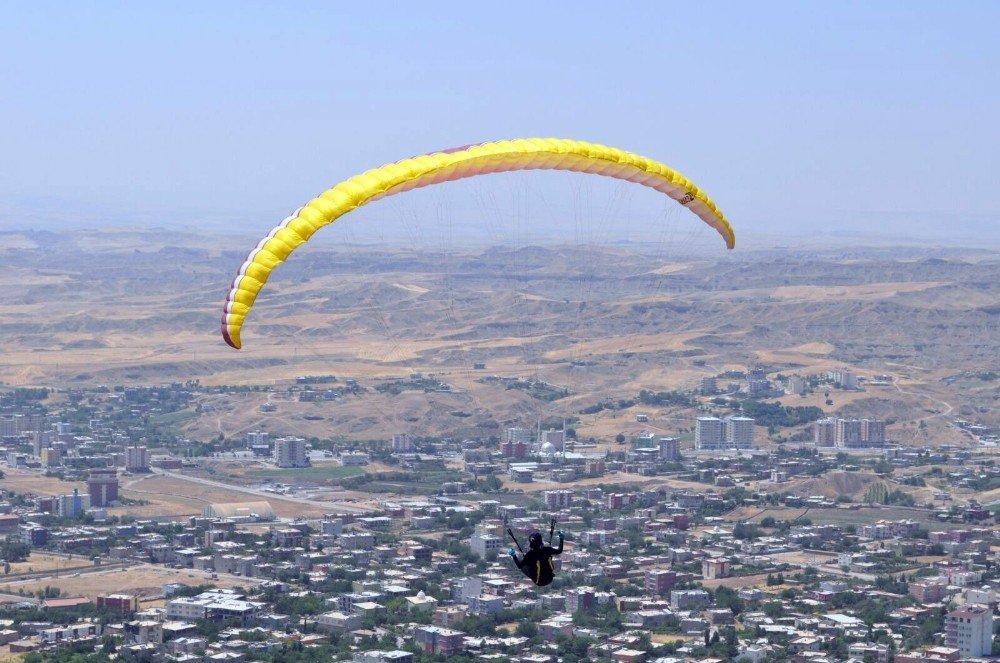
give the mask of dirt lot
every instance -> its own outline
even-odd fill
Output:
[[[768,574],[761,574],[746,576],[701,580],[703,586],[707,588],[712,589],[723,586],[735,589],[750,587],[764,586]],[[784,573],[795,573],[795,570]]]
[[[37,552],[32,552],[28,560],[11,564],[11,574],[16,574],[66,570],[71,569],[88,568],[92,565],[88,559],[78,557],[71,559],[66,557]]]
[[[33,471],[4,467],[4,478],[0,480],[0,488],[14,491],[22,494],[29,493],[40,496],[50,496],[71,493],[74,488],[80,489],[81,493],[86,493],[86,485],[81,482],[66,482],[54,477],[48,477]]]
[[[83,573],[26,581],[16,581],[0,584],[0,592],[17,595],[19,588],[26,593],[32,593],[47,586],[59,586],[62,596],[84,596],[95,600],[99,594],[111,591],[128,591],[138,593],[141,597],[158,598],[162,593],[162,585],[170,583],[181,583],[190,585],[211,584],[221,587],[252,586],[257,584],[255,580],[226,574],[218,574],[218,579],[212,579],[210,572],[195,571],[189,569],[177,570],[143,564],[122,570],[117,568],[91,573]]]
[[[205,506],[215,503],[245,502],[267,500],[279,517],[318,517],[328,510],[320,506],[312,507],[301,503],[284,500],[277,496],[258,496],[244,492],[196,483],[179,478],[155,475],[149,475],[138,481],[130,482],[127,488],[122,491],[124,497],[149,501],[149,505],[137,507],[126,507],[110,510],[114,514],[144,515],[149,516],[200,515]]]

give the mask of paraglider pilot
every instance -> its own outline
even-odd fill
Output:
[[[540,532],[535,531],[528,537],[529,549],[519,561],[516,551],[512,548],[508,548],[508,553],[520,570],[538,586],[547,586],[554,580],[554,568],[552,562],[552,556],[561,554],[563,550],[564,535],[562,531],[558,532],[559,541],[558,548],[543,544],[543,538]]]

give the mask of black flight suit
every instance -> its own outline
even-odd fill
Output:
[[[546,586],[552,583],[554,576],[554,568],[552,562],[552,556],[561,554],[563,550],[563,538],[560,536],[558,548],[547,546],[530,549],[519,561],[515,555],[514,560],[519,569],[538,586]]]

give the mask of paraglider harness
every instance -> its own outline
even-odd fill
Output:
[[[558,532],[559,538],[558,548],[551,547],[552,539],[555,532],[556,518],[550,520],[549,544],[543,546],[542,535],[538,532],[533,532],[529,537],[529,550],[525,553],[509,526],[506,530],[523,556],[520,560],[512,547],[507,551],[519,569],[537,586],[546,586],[552,583],[554,576],[554,569],[551,556],[562,554],[564,537],[562,530]]]

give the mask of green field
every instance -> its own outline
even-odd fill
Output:
[[[326,465],[306,468],[274,469],[265,469],[249,471],[247,476],[285,481],[285,482],[304,481],[322,482],[342,479],[359,475],[364,473],[364,468],[355,466]]]
[[[184,422],[195,418],[199,416],[196,412],[189,410],[182,410],[176,412],[154,415],[150,416],[150,423],[155,425],[174,426]]]

